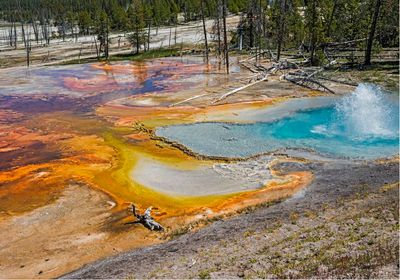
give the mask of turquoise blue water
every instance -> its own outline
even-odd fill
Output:
[[[299,110],[289,115],[274,121],[243,124],[215,123],[198,123],[187,125],[178,125],[159,128],[156,134],[181,143],[197,153],[214,156],[235,157],[246,157],[266,152],[281,151],[288,149],[303,149],[312,150],[320,154],[337,158],[364,159],[374,159],[392,156],[398,153],[399,137],[399,107],[396,97],[390,96],[375,92],[377,89],[369,85],[364,85],[351,95],[341,98],[327,106],[309,109]]]

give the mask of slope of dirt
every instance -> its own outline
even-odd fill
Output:
[[[269,207],[261,207],[230,219],[220,220],[205,228],[179,237],[166,243],[125,253],[99,261],[62,277],[66,279],[71,278],[238,278],[303,278],[307,277],[328,278],[399,278],[398,257],[399,248],[398,223],[399,167],[397,161],[384,163],[364,162],[320,162],[314,163],[281,163],[280,168],[283,173],[298,170],[309,170],[315,174],[315,179],[311,185],[294,197]]]

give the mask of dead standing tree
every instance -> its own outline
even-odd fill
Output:
[[[229,50],[227,36],[226,20],[227,12],[227,5],[226,0],[221,1],[223,2],[223,7],[222,5],[223,13],[223,22],[224,40],[224,55],[225,59],[226,69],[227,74],[229,74]]]
[[[219,60],[221,60],[222,49],[221,32],[221,26],[222,8],[221,10],[222,6],[221,0],[218,0],[217,5],[217,12],[216,19],[214,25],[216,28],[217,35],[218,49],[217,51]]]
[[[208,48],[207,33],[205,20],[204,5],[204,0],[201,0],[201,14],[203,29],[204,36],[205,48],[205,52],[206,62],[208,65],[209,59],[208,52]],[[176,45],[176,42],[175,43]]]
[[[133,203],[130,209],[131,210],[133,215],[137,220],[133,222],[127,223],[129,224],[136,223],[140,223],[144,225],[147,228],[153,231],[162,231],[165,229],[151,217],[151,213],[152,207],[147,208],[143,215],[136,213],[136,209]]]
[[[364,65],[370,65],[371,63],[371,56],[372,48],[374,37],[376,27],[379,15],[380,9],[382,2],[382,0],[376,0],[375,5],[373,17],[371,25],[367,42],[367,46],[365,54],[365,58]]]
[[[277,45],[277,60],[280,60],[282,47],[283,42],[284,38],[284,34],[286,26],[286,20],[287,4],[287,0],[281,0],[280,3],[280,4],[279,25]]]

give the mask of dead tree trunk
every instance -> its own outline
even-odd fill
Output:
[[[259,0],[258,7],[258,16],[257,25],[257,29],[258,39],[257,37],[258,43],[257,41],[258,46],[258,50],[259,58],[258,63],[260,62],[261,58],[262,48],[263,46],[262,41],[262,37],[264,33],[263,28],[263,22],[264,14],[262,6],[262,2],[263,1]]]
[[[223,20],[224,38],[224,53],[226,65],[226,71],[228,75],[229,73],[229,60],[228,47],[227,36],[226,19],[227,12],[226,11],[227,9],[226,0],[223,0]]]
[[[109,58],[109,22],[107,17],[106,37],[105,38],[105,57],[107,61]]]
[[[29,26],[26,31],[25,28],[23,21],[22,23],[21,21],[22,39],[23,37],[24,46],[26,51],[26,55],[27,67],[31,66],[30,65],[30,56],[31,48],[30,39]]]
[[[335,16],[338,5],[338,1],[336,0],[335,0],[333,4],[333,7],[328,21],[325,35],[329,38],[330,37],[331,29],[334,17]]]
[[[249,47],[252,48],[253,48],[254,44],[254,15],[253,11],[254,7],[252,5],[250,8],[248,18],[249,16]]]
[[[174,44],[176,47],[177,41],[177,22],[175,22],[174,35]]]
[[[317,40],[317,32],[316,28],[317,14],[316,0],[313,0],[311,4],[312,21],[310,27],[311,38],[310,47],[310,60],[312,65],[315,65],[316,63],[315,55]]]
[[[18,41],[17,36],[16,23],[15,20],[13,24],[14,36],[14,48],[17,49],[17,39]]]
[[[282,76],[282,78],[290,82],[300,86],[315,90],[324,90],[333,94],[335,94],[335,92],[326,86],[316,78],[316,76],[327,68],[338,63],[335,60],[331,61],[326,65],[320,68],[309,74],[308,74],[300,68],[297,72],[291,73],[290,72]]]
[[[373,18],[371,25],[371,26],[367,43],[367,49],[366,49],[364,65],[370,65],[371,63],[371,55],[373,42],[376,28],[378,18],[382,0],[376,0],[376,1]]]
[[[208,64],[209,59],[208,54],[208,47],[207,34],[205,21],[204,8],[204,0],[201,0],[201,13],[203,28],[204,37],[205,47],[205,51],[206,63]]]
[[[147,42],[147,50],[150,51],[150,44],[151,30],[151,26],[152,22],[150,19],[148,22],[148,27]]]
[[[27,67],[31,66],[30,65],[30,55],[31,49],[30,42],[29,40],[28,45],[26,48],[27,63]]]
[[[36,44],[37,46],[39,42],[39,33],[36,19],[34,18],[32,18],[32,26],[35,38]]]
[[[25,49],[26,47],[27,49],[27,43],[24,24],[25,23],[21,22],[21,27],[22,37]]]
[[[172,30],[172,26],[170,26],[169,29],[169,34],[168,47],[170,50],[171,44]]]
[[[96,49],[96,52],[97,60],[100,60],[100,53],[99,46],[98,46],[96,37],[94,37],[94,41]]]
[[[221,10],[221,0],[218,0],[217,11],[217,16],[216,20],[217,28],[218,46],[218,54],[220,60],[221,54],[221,30],[220,26]]]
[[[238,92],[255,85],[257,84],[268,80],[269,75],[274,74],[278,71],[289,68],[290,68],[295,66],[290,64],[286,61],[281,61],[277,63],[272,65],[270,68],[266,68],[263,66],[254,64],[253,67],[249,66],[245,66],[247,61],[242,61],[241,64],[252,72],[257,74],[255,80],[255,81],[250,80],[248,84],[242,86],[226,93],[222,95],[218,98],[213,101],[212,104],[213,104],[217,103]]]
[[[140,223],[144,225],[147,228],[153,231],[162,231],[165,229],[151,217],[151,213],[152,207],[147,208],[143,215],[136,213],[136,209],[134,205],[135,204],[132,204],[131,209],[133,216],[138,220],[133,222],[134,223]]]
[[[285,25],[286,7],[286,0],[281,0],[280,7],[279,27],[278,37],[277,56],[277,60],[279,60],[280,59],[282,46],[284,34]]]

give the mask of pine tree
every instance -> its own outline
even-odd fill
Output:
[[[321,4],[322,0],[308,0],[305,12],[305,18],[308,34],[307,32],[309,42],[309,46],[310,58],[311,65],[316,65],[319,63],[318,58],[316,55],[316,51],[319,43],[322,42],[322,34],[323,30],[321,16],[319,12],[321,8]]]
[[[129,29],[132,33],[128,34],[128,39],[132,45],[136,48],[136,53],[139,53],[141,45],[145,44],[145,34],[143,29],[145,28],[145,11],[144,6],[141,0],[133,0],[132,4],[129,7],[127,12],[128,16],[129,24]]]
[[[100,11],[97,17],[96,26],[96,30],[97,38],[100,44],[99,53],[104,53],[106,59],[108,59],[109,53],[109,19],[107,13],[104,11]]]

